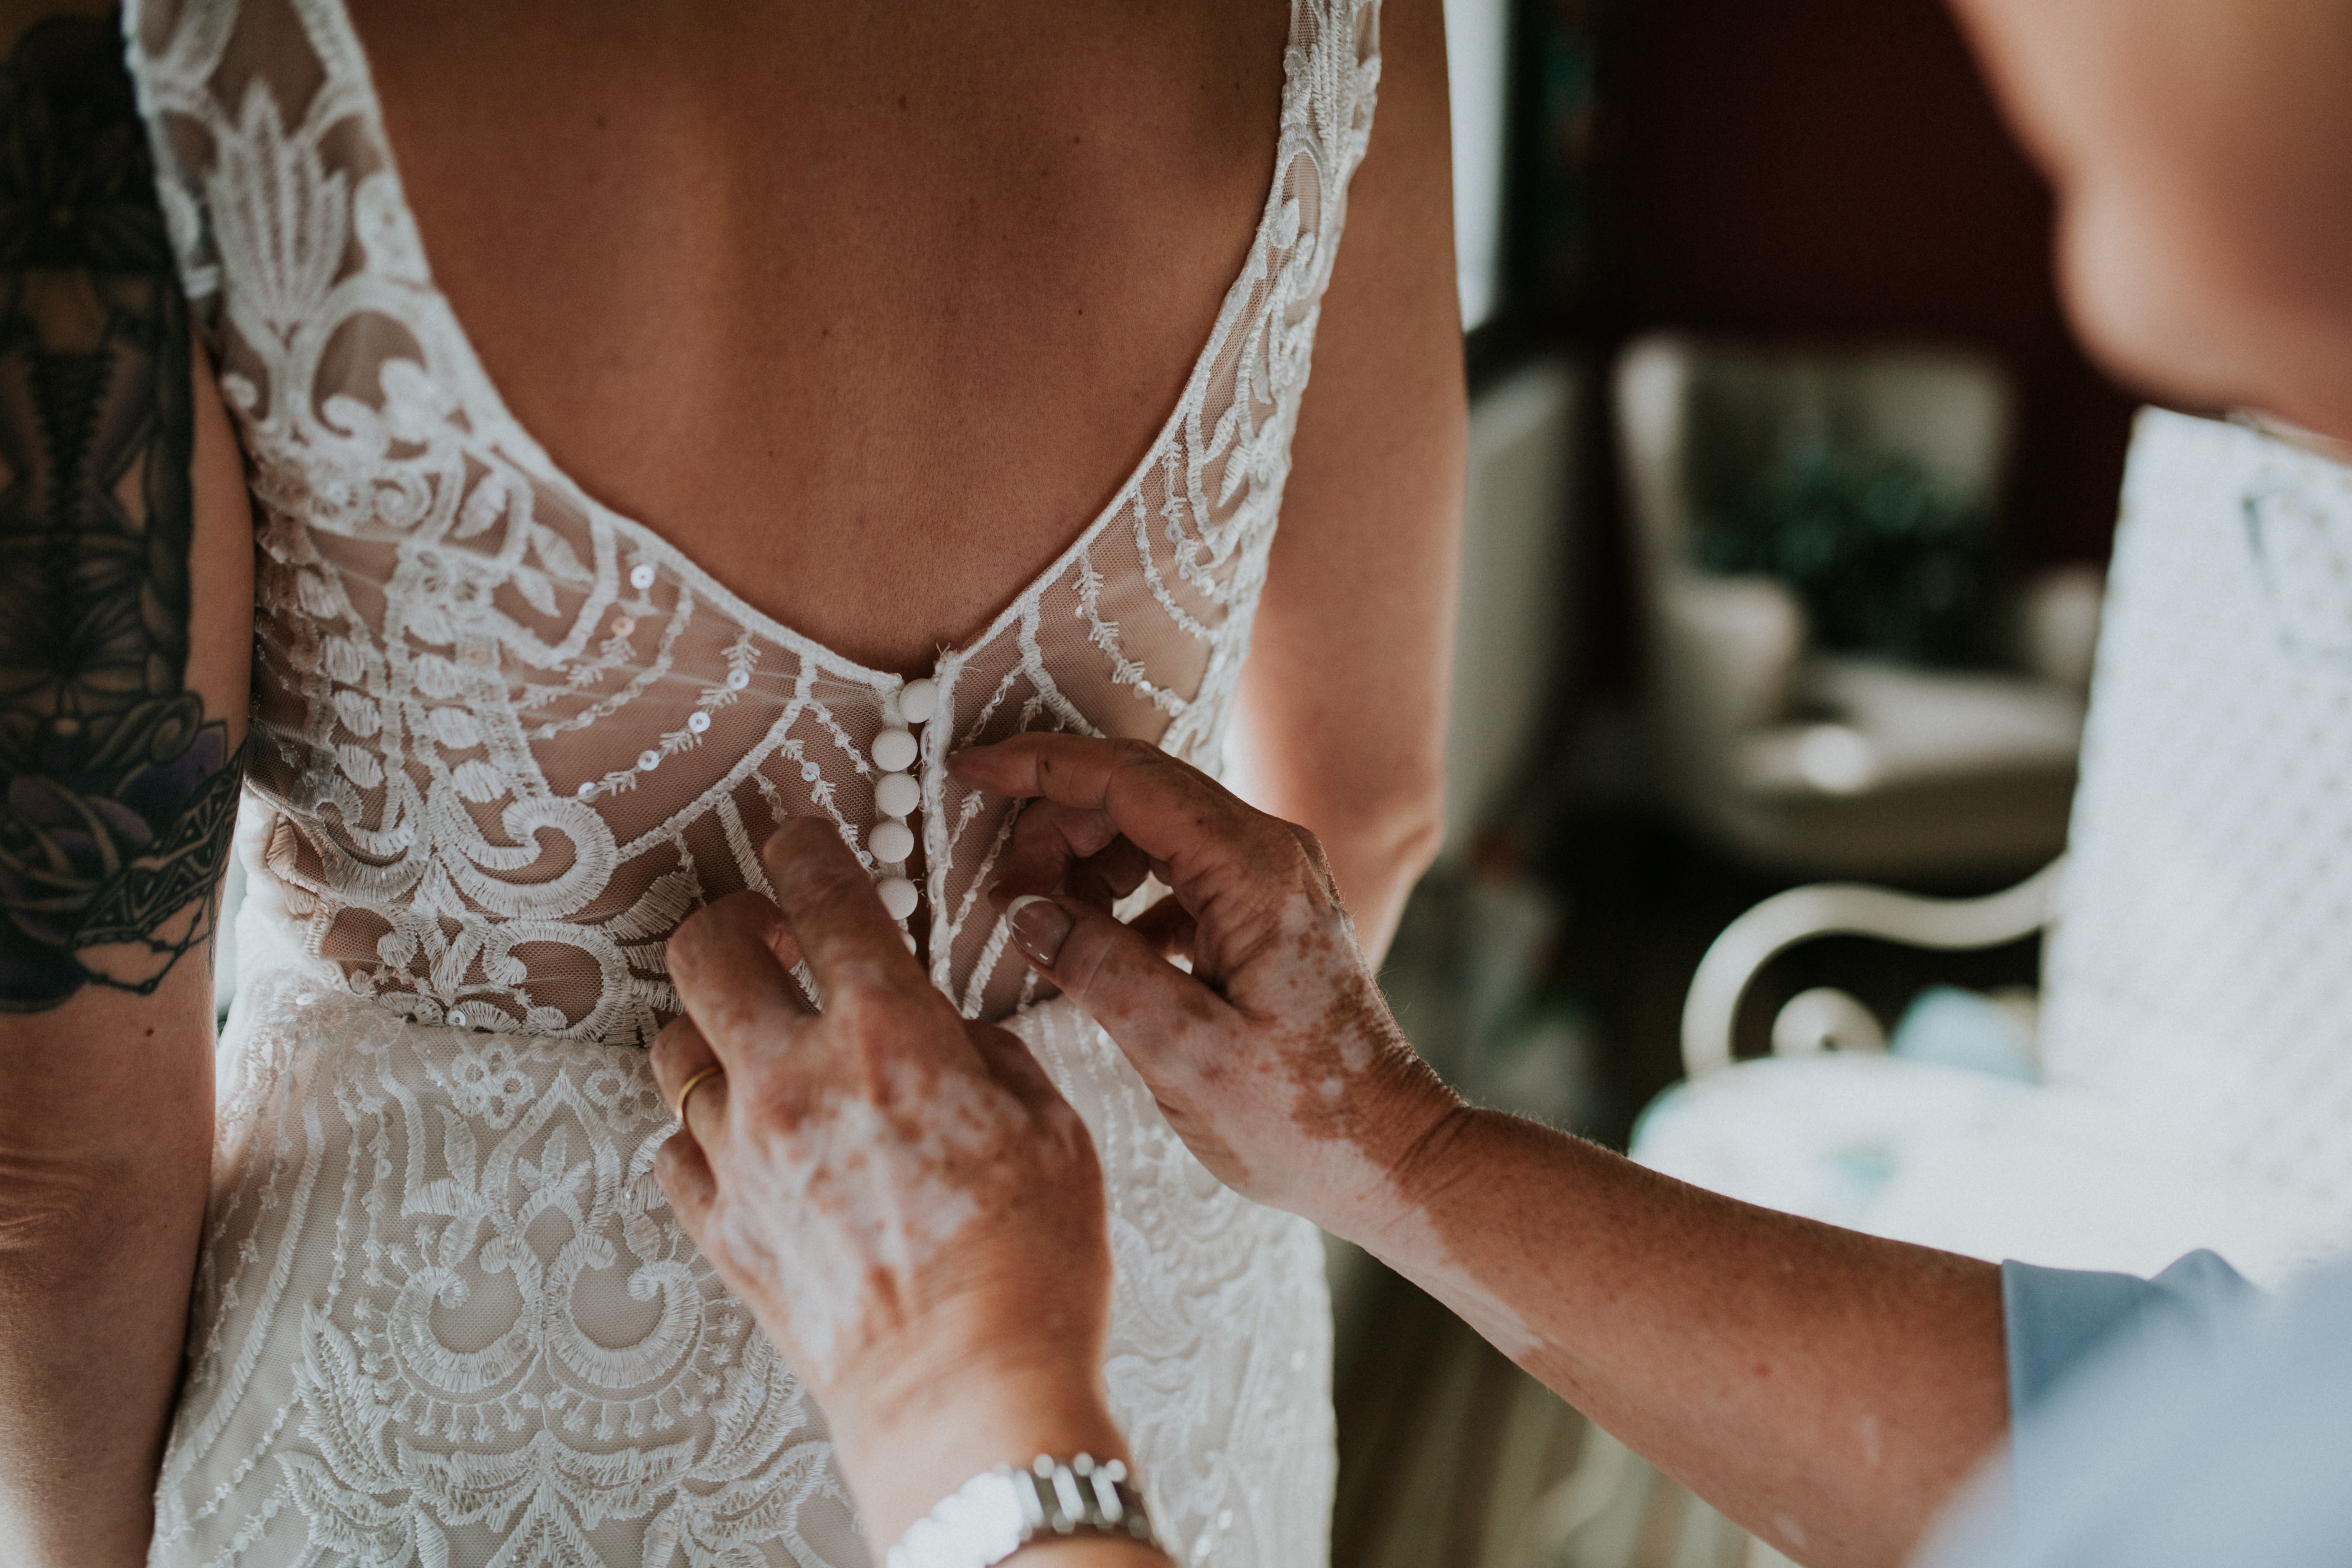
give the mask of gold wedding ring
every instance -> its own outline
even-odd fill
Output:
[[[686,1108],[688,1098],[705,1080],[716,1076],[723,1076],[724,1068],[717,1064],[705,1068],[689,1077],[680,1087],[674,1103],[674,1112],[677,1120],[682,1127],[686,1122]]]

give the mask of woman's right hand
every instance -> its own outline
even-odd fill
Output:
[[[1700,1191],[1538,1124],[1464,1106],[1412,1053],[1380,998],[1310,835],[1248,807],[1198,772],[1140,744],[1035,734],[961,754],[950,766],[979,787],[1029,797],[999,879],[1013,911],[1014,941],[1122,1047],[1193,1152],[1231,1185],[1358,1242],[1447,1306],[1586,1415],[1734,1517],[1811,1563],[1900,1562],[1936,1510],[2000,1434],[2006,1411],[2000,1271],[1982,1262],[1833,1228]],[[1109,916],[1109,901],[1139,885],[1148,868],[1175,892],[1129,927]],[[1190,955],[1191,974],[1162,958],[1161,946]]]
[[[1412,1217],[1425,1194],[1413,1192],[1412,1169],[1465,1108],[1413,1051],[1385,1005],[1317,840],[1305,829],[1253,809],[1201,772],[1142,742],[1035,733],[959,754],[950,766],[968,784],[1033,801],[1019,819],[992,896],[1011,910],[1013,939],[1035,967],[1102,1024],[1142,1075],[1173,1128],[1211,1172],[1239,1192],[1370,1245]],[[1140,884],[1147,868],[1174,892],[1130,927],[1110,916],[1108,903]],[[1162,953],[1188,958],[1189,974]]]

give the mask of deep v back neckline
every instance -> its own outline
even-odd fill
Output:
[[[555,460],[510,408],[449,299],[441,291],[401,175],[367,47],[343,0],[310,0],[309,7],[331,31],[363,97],[361,106],[396,205],[396,216],[411,235],[423,265],[423,286],[452,330],[462,378],[478,390],[467,413],[498,427],[488,434],[539,480],[669,567],[701,595],[746,626],[843,678],[888,688],[902,679],[895,672],[862,664],[754,605],[656,527],[604,503]],[[1045,564],[1018,585],[980,629],[939,654],[932,669],[944,672],[990,644],[1018,619],[1026,602],[1057,581],[1127,509],[1146,479],[1165,458],[1213,372],[1220,347],[1247,307],[1254,283],[1265,267],[1270,239],[1281,223],[1284,201],[1284,128],[1295,116],[1300,80],[1299,0],[1288,0],[1283,80],[1271,148],[1267,194],[1241,267],[1221,295],[1218,313],[1175,401],[1150,444],[1105,505]]]
[[[1033,1000],[1034,980],[986,899],[1018,805],[961,784],[944,764],[955,750],[1045,729],[1134,740],[1208,770],[1219,766],[1267,574],[1316,332],[1346,216],[1347,184],[1368,146],[1380,69],[1376,9],[1341,0],[1294,0],[1266,207],[1174,407],[1110,504],[1093,517],[966,642],[939,658],[929,719],[910,735],[900,674],[859,664],[748,605],[659,532],[585,496],[504,407],[429,272],[342,0],[192,0],[163,16],[127,8],[131,58],[182,273],[238,430],[256,504],[254,792],[273,822],[265,870],[286,886],[301,950],[338,967],[339,982],[407,1017],[645,1044],[676,1008],[661,946],[694,907],[767,882],[758,846],[786,817],[831,819],[879,877],[910,862],[869,842],[885,817],[920,826],[932,979],[970,1017],[999,1019]],[[815,588],[856,568],[801,574]]]

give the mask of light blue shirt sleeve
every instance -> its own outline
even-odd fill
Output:
[[[2010,1474],[2016,1525],[2027,1539],[2063,1511],[2082,1467],[2071,1462],[2072,1423],[2050,1420],[2050,1400],[2076,1373],[2121,1344],[2134,1344],[2144,1357],[2159,1342],[2176,1363],[2201,1359],[2211,1348],[2218,1327],[2259,1294],[2226,1261],[2209,1250],[2187,1255],[2151,1279],[2120,1273],[2062,1270],[2009,1261],[2001,1268],[2011,1417]]]
[[[2032,1426],[2033,1416],[2056,1385],[2120,1332],[2127,1337],[2159,1332],[2210,1345],[2218,1328],[2259,1298],[2259,1293],[2220,1256],[2201,1249],[2182,1258],[2152,1279],[2119,1273],[2064,1270],[2011,1262],[2002,1264],[2002,1289],[2011,1424]],[[2020,1466],[2021,1485],[2028,1479],[2027,1467]]]
[[[2352,1266],[2331,1265],[2275,1302],[2252,1287],[2217,1256],[2193,1253],[2153,1279],[2004,1265],[2003,1287],[2012,1428],[2005,1461],[1989,1468],[1931,1538],[1919,1561],[1935,1568],[2186,1568],[2236,1562],[2289,1568],[2352,1563]]]

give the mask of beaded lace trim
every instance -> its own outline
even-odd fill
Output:
[[[730,889],[766,887],[756,847],[784,816],[826,815],[861,853],[877,812],[870,751],[899,685],[757,612],[647,527],[601,506],[559,469],[506,408],[433,279],[398,177],[359,39],[337,0],[224,0],[131,13],[131,58],[183,270],[244,441],[260,514],[253,789],[275,816],[259,863],[308,953],[329,962],[349,987],[420,1022],[644,1044],[675,1006],[660,953],[686,913]],[[1265,569],[1318,315],[1344,216],[1344,189],[1367,140],[1378,70],[1374,8],[1294,0],[1273,180],[1253,244],[1174,410],[1117,498],[974,640],[940,657],[918,771],[931,978],[970,1016],[1003,1017],[1034,986],[982,895],[1013,816],[1012,804],[963,790],[942,766],[952,750],[1036,728],[1138,737],[1213,768]]]

